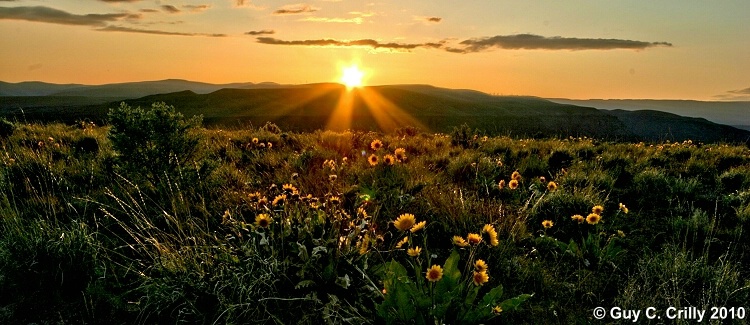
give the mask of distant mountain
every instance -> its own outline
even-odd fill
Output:
[[[80,85],[76,84],[62,85],[34,82],[10,83],[0,82],[0,96],[56,96],[60,97],[67,96],[124,99],[133,98],[138,98],[149,95],[169,93],[189,90],[199,94],[204,94],[225,88],[249,89],[254,88],[272,88],[281,86],[274,83],[242,83],[214,84],[175,79],[166,80],[120,83],[100,85]]]
[[[605,100],[601,99],[583,100],[555,99],[548,100],[558,103],[592,107],[600,109],[614,110],[617,109],[629,111],[644,110],[652,110],[672,113],[683,116],[694,117],[701,117],[716,123],[729,125],[748,130],[750,130],[750,101],[716,102],[681,100]]]
[[[155,102],[165,102],[174,106],[185,115],[203,115],[206,124],[243,126],[250,124],[257,126],[269,121],[276,123],[283,129],[295,131],[309,131],[322,128],[376,130],[388,131],[405,126],[416,126],[428,131],[450,132],[453,127],[464,123],[492,134],[530,137],[569,136],[584,136],[620,140],[690,140],[707,142],[722,141],[748,141],[750,132],[711,122],[701,118],[684,117],[665,112],[649,111],[600,110],[595,108],[556,103],[535,97],[499,97],[471,90],[447,89],[424,85],[395,85],[366,87],[349,92],[340,84],[318,84],[287,86],[273,85],[255,88],[256,85],[237,84],[251,89],[226,88],[203,94],[211,85],[201,88],[193,83],[189,84],[201,89],[151,95],[123,101],[132,106],[148,107]],[[120,100],[105,103],[71,103],[65,99],[99,98],[103,97],[67,97],[57,96],[36,98],[34,103],[26,105],[22,102],[34,97],[4,97],[0,103],[0,115],[31,120],[54,120],[71,121],[84,118],[104,120],[109,109],[119,105]],[[92,95],[112,95],[99,88],[97,92],[87,92]]]

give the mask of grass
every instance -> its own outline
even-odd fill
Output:
[[[403,316],[415,322],[484,322],[488,320],[511,323],[590,323],[595,306],[619,306],[632,309],[679,307],[750,307],[749,244],[743,239],[750,227],[750,149],[732,144],[601,142],[590,138],[538,139],[490,138],[463,128],[451,135],[422,133],[410,128],[391,133],[321,131],[297,133],[270,125],[255,129],[208,129],[182,124],[180,131],[153,136],[171,138],[164,141],[138,140],[154,145],[136,153],[143,162],[130,161],[128,152],[142,147],[125,146],[111,126],[15,123],[0,141],[0,323],[205,323],[384,323]],[[416,233],[398,231],[392,222],[403,213],[410,213],[427,226]],[[154,157],[159,164],[149,164],[149,150],[160,153],[159,144],[191,143],[190,150]],[[472,284],[472,264],[479,257],[489,265],[487,283]],[[575,213],[586,217],[595,205],[603,206],[602,221],[594,225],[570,220]],[[453,236],[464,237],[475,232],[484,237],[482,244],[461,248],[452,243]],[[445,279],[431,285],[424,275],[430,265],[443,266]],[[384,166],[383,158],[404,147],[407,159]],[[485,224],[493,225],[499,240],[495,246],[481,230]],[[507,187],[515,170],[521,175],[518,189]],[[181,119],[180,115],[155,115],[140,119]],[[405,249],[421,247],[419,256],[408,256]],[[261,214],[272,220],[267,227],[257,223]],[[373,153],[380,161],[373,167],[367,160]],[[370,147],[374,139],[383,142],[380,149]],[[546,187],[550,180],[559,186],[553,191]],[[541,225],[546,219],[555,224],[547,229]],[[491,311],[495,306],[504,306],[499,315]],[[406,244],[396,247],[405,236],[411,239]]]

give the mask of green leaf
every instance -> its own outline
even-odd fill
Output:
[[[302,261],[307,261],[309,260],[309,256],[307,248],[305,245],[298,242],[296,242],[298,246],[298,255]]]
[[[495,305],[497,300],[499,300],[503,293],[503,289],[502,285],[498,285],[487,293],[483,297],[481,305],[484,306],[493,306]]]
[[[348,274],[346,274],[342,277],[337,277],[335,283],[345,289],[348,289],[349,285],[350,287],[351,282],[349,277]]]
[[[522,303],[533,296],[534,295],[526,294],[522,294],[520,295],[506,300],[499,304],[504,311],[511,311],[517,309],[520,305]]]
[[[475,285],[473,285],[473,286],[469,291],[466,296],[464,303],[469,306],[473,305],[474,301],[476,298],[478,294],[480,287]]]

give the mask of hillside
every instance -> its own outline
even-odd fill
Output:
[[[0,106],[0,113],[12,119],[25,119],[33,121],[49,121],[54,120],[70,122],[80,119],[104,120],[109,109],[118,106],[122,100],[130,106],[150,107],[152,103],[163,102],[174,106],[185,115],[203,115],[205,124],[216,126],[232,126],[261,125],[270,121],[288,130],[307,131],[326,128],[336,130],[346,129],[391,131],[400,127],[410,126],[433,132],[449,132],[455,127],[463,124],[482,130],[491,135],[506,135],[522,137],[575,137],[584,136],[616,140],[692,140],[709,142],[722,141],[743,142],[750,138],[750,132],[710,122],[704,119],[685,117],[658,111],[610,111],[559,103],[533,97],[501,97],[470,90],[445,89],[426,85],[395,85],[366,87],[349,92],[340,84],[314,84],[293,86],[257,85],[250,89],[225,88],[205,93],[212,86],[200,87],[195,83],[189,83],[193,89],[145,96],[134,99],[107,98],[102,95],[124,94],[125,88],[118,88],[120,92],[109,92],[104,88],[85,92],[86,96],[75,96],[77,89],[69,89],[54,96],[34,97],[5,97]],[[132,91],[149,88],[141,83],[133,86]],[[178,89],[182,81],[174,81],[170,89]]]

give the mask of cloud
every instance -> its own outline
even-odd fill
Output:
[[[348,14],[354,15],[362,17],[371,17],[377,15],[373,12],[368,12],[354,11],[350,11],[352,12],[348,12]]]
[[[664,42],[648,42],[628,40],[550,37],[528,34],[500,36],[468,39],[451,46],[446,39],[436,43],[383,43],[370,39],[366,39],[351,41],[330,39],[302,40],[289,41],[266,37],[257,38],[258,42],[263,44],[280,45],[313,46],[358,47],[370,47],[374,49],[387,49],[403,51],[407,51],[418,48],[440,49],[452,53],[471,53],[487,51],[496,48],[516,50],[521,49],[560,50],[601,50],[630,49],[641,50],[653,47],[665,46],[669,48],[672,44]]]
[[[301,4],[297,4],[287,5],[282,7],[274,11],[273,14],[277,15],[292,14],[296,14],[309,13],[314,12],[320,10],[307,4],[299,3]]]
[[[318,22],[331,23],[349,23],[360,24],[364,21],[362,17],[348,18],[334,18],[314,17],[307,17],[303,19],[300,19],[300,21]]]
[[[428,22],[434,23],[438,23],[442,21],[442,18],[440,17],[427,17],[424,19]]]
[[[20,20],[58,24],[67,25],[104,26],[108,22],[117,21],[124,18],[138,18],[140,16],[126,13],[108,14],[91,14],[81,15],[73,14],[57,9],[41,6],[33,7],[14,7],[8,8],[4,7],[0,7],[0,19],[13,20]]]
[[[268,35],[275,34],[275,31],[273,30],[267,30],[263,29],[265,30],[254,31],[250,31],[245,33],[247,35]]]
[[[183,5],[182,7],[190,11],[195,12],[201,12],[211,8],[211,5],[207,5],[203,4],[205,5]]]
[[[672,43],[662,42],[649,42],[618,39],[571,38],[558,36],[554,37],[548,37],[531,34],[518,34],[516,35],[500,35],[491,37],[477,38],[465,40],[459,43],[463,48],[463,53],[468,53],[485,51],[493,48],[514,49],[571,50],[601,50],[624,49],[631,49],[640,50],[648,48],[662,46],[671,47]]]
[[[339,47],[367,47],[375,49],[385,49],[401,51],[406,51],[418,48],[439,48],[443,46],[443,43],[418,43],[414,44],[404,43],[382,43],[376,40],[370,39],[364,39],[348,41],[329,39],[307,40],[291,41],[287,41],[269,37],[258,37],[257,41],[262,44],[279,45],[313,46],[324,47],[328,46]]]
[[[171,32],[156,30],[152,30],[138,29],[126,27],[118,26],[108,26],[95,30],[106,32],[122,32],[137,33],[159,35],[184,36],[194,36],[217,37],[226,37],[226,34],[217,34],[195,33],[189,33]]]
[[[155,9],[154,9],[141,9],[138,11],[145,13],[154,13],[159,11]]]
[[[163,5],[161,6],[162,10],[163,10],[169,13],[179,13],[182,11],[176,7],[172,5]]]
[[[750,88],[744,88],[746,89],[731,90],[726,92],[726,93],[714,96],[715,98],[723,100],[750,100]]]
[[[142,0],[101,0],[99,1],[111,3],[128,2],[137,2]]]

